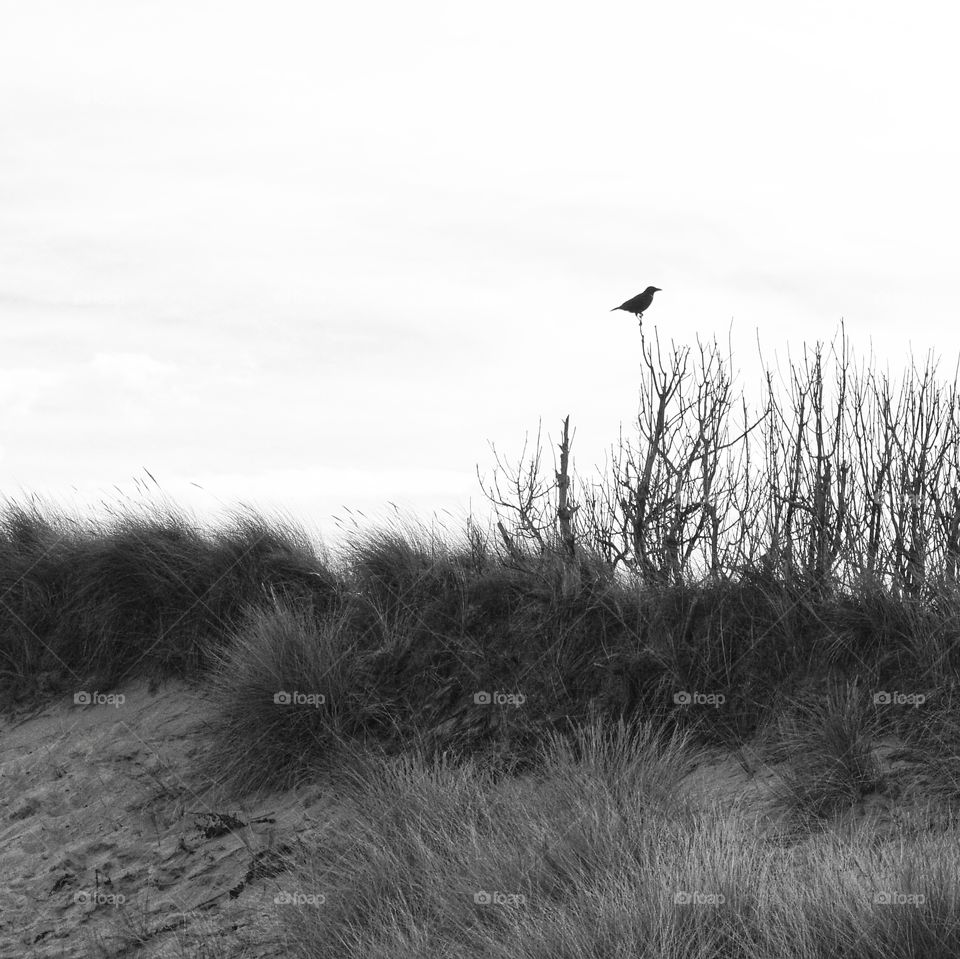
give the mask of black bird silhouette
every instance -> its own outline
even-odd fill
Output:
[[[649,285],[643,292],[628,300],[619,306],[612,309],[611,312],[618,310],[634,313],[638,317],[641,327],[643,313],[651,306],[653,299],[655,293],[661,291],[660,289]]]

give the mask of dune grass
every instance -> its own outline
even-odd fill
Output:
[[[10,503],[0,515],[0,703],[7,708],[90,686],[102,691],[133,677],[185,677],[208,687],[219,723],[215,763],[227,780],[255,788],[305,777],[340,742],[376,742],[393,751],[416,743],[435,753],[468,755],[507,751],[521,764],[531,761],[544,737],[594,718],[648,720],[695,733],[701,742],[739,746],[784,713],[784,705],[802,684],[830,675],[839,683],[856,680],[865,703],[878,695],[924,696],[922,712],[892,703],[875,707],[876,719],[946,756],[957,737],[948,704],[960,635],[958,591],[944,586],[931,604],[870,589],[825,594],[796,582],[758,577],[672,585],[639,584],[586,555],[572,587],[555,555],[506,556],[474,538],[449,539],[408,522],[358,533],[332,558],[295,527],[245,513],[220,529],[203,529],[176,511],[123,513],[108,523],[83,522]],[[867,719],[836,714],[829,751]],[[783,736],[813,744],[811,729],[801,724]]]
[[[8,503],[0,512],[0,701],[4,705],[33,700],[47,687],[62,691],[90,688],[106,691],[127,678],[142,677],[193,676],[210,664],[212,653],[241,621],[247,608],[281,596],[319,612],[336,605],[339,583],[306,535],[293,525],[267,521],[253,514],[240,514],[216,531],[204,530],[172,507],[122,511],[107,520],[84,522],[34,504]]]
[[[818,835],[786,850],[768,842],[750,820],[716,804],[697,808],[680,791],[683,775],[703,758],[688,734],[668,733],[649,724],[596,724],[584,725],[574,736],[547,739],[535,773],[497,781],[475,762],[453,764],[409,753],[338,784],[353,809],[350,836],[332,831],[297,860],[282,881],[274,934],[288,955],[313,959],[329,957],[624,957],[722,957],[812,959],[906,956],[948,957],[960,947],[959,888],[952,853],[955,831],[911,845],[875,845],[868,823],[848,836]]]
[[[868,587],[828,591],[762,575],[679,584],[639,583],[586,554],[571,578],[564,560],[548,552],[506,553],[475,537],[447,538],[408,523],[358,533],[333,557],[294,527],[245,513],[220,529],[202,528],[177,511],[128,513],[97,524],[10,503],[0,514],[0,703],[10,711],[94,685],[102,691],[137,677],[189,679],[207,693],[212,733],[209,751],[196,759],[209,775],[237,797],[331,777],[349,810],[350,828],[291,858],[290,898],[276,904],[275,944],[286,954],[304,956],[820,956],[955,955],[957,879],[950,860],[960,806],[955,681],[960,599],[947,584],[925,601]],[[696,806],[679,789],[684,776],[713,749],[751,745],[779,775],[774,804],[796,827],[788,838],[769,837],[741,808]],[[868,825],[837,833],[830,825],[875,794],[922,784],[942,815],[907,821],[910,842],[877,842]],[[895,785],[879,768],[873,749],[884,736],[898,736],[913,762]]]
[[[934,356],[896,381],[854,362],[845,333],[826,355],[819,343],[779,377],[768,370],[761,408],[751,412],[716,341],[691,348],[642,339],[638,362],[643,385],[634,436],[621,435],[598,482],[575,475],[569,417],[564,420],[554,470],[546,468],[540,443],[513,468],[500,459],[484,491],[497,513],[488,530],[471,520],[460,534],[401,520],[346,529],[336,554],[327,553],[294,523],[242,511],[218,526],[202,526],[171,504],[114,508],[104,519],[81,519],[33,502],[0,505],[0,710],[11,714],[72,694],[77,708],[130,679],[184,678],[206,692],[212,736],[196,763],[237,798],[325,778],[336,781],[349,826],[290,862],[294,893],[326,899],[277,903],[276,954],[312,956],[828,957],[951,956],[958,954],[955,845],[960,814],[960,492],[960,384],[940,382]],[[679,787],[685,773],[719,751],[766,785],[771,807],[755,813],[729,794],[699,806]]]

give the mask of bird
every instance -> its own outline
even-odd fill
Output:
[[[618,310],[622,310],[633,313],[637,316],[641,326],[643,314],[651,305],[653,300],[654,294],[662,290],[653,286],[648,286],[643,292],[626,301],[619,306],[612,309],[611,312]]]

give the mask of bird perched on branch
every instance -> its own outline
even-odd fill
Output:
[[[643,292],[633,297],[611,311],[621,310],[633,313],[637,316],[641,326],[643,314],[651,305],[655,293],[661,291],[660,289],[649,285]]]

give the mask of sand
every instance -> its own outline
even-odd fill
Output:
[[[197,768],[208,745],[204,703],[193,689],[172,682],[153,692],[143,683],[123,689],[124,703],[82,706],[60,702],[27,719],[0,723],[0,957],[193,956],[192,942],[213,937],[223,956],[283,954],[264,950],[276,895],[309,891],[285,890],[282,871],[286,857],[308,833],[324,828],[332,816],[321,786],[267,796],[254,802],[228,803]]]

